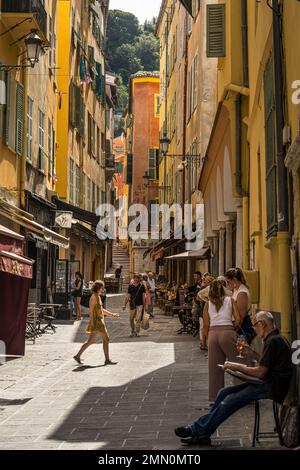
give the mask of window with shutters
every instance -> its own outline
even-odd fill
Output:
[[[19,83],[17,83],[16,98],[16,150],[17,154],[21,156],[22,154],[23,133],[23,129],[24,107],[24,86]]]
[[[75,185],[75,203],[77,207],[79,207],[80,201],[80,169],[78,165],[76,163]]]
[[[207,57],[225,57],[225,4],[211,4],[207,6]]]
[[[52,135],[52,124],[51,119],[48,118],[48,176],[51,176],[52,174]]]
[[[96,185],[93,181],[92,183],[92,212],[95,212],[96,208]]]
[[[94,120],[90,114],[90,152],[92,156],[95,156],[95,125],[96,125]]]
[[[54,129],[52,126],[52,175],[53,177],[56,176],[56,134]],[[56,180],[55,181],[56,183]]]
[[[194,60],[193,73],[193,107],[192,111],[194,111],[196,109],[197,105],[197,101],[198,85],[198,56],[195,56]]]
[[[74,83],[71,80],[69,87],[69,125],[75,127],[76,118],[75,117],[75,94],[76,92]]]
[[[74,197],[74,163],[72,159],[70,159],[69,162],[69,202],[72,203],[73,203]]]
[[[131,154],[127,154],[127,159],[126,176],[126,184],[132,184],[132,180],[133,162],[133,155]]]
[[[49,67],[52,67],[52,57],[53,39],[53,21],[51,16],[49,16],[49,50],[48,54],[49,60]]]
[[[82,180],[82,208],[85,209],[86,207],[86,176],[84,172],[83,171]]]
[[[191,68],[188,73],[188,76],[187,81],[188,79],[187,88],[187,118],[189,122],[189,120],[191,116],[192,104],[192,81],[193,77],[192,68]]]
[[[39,108],[39,124],[38,131],[39,141],[38,162],[38,169],[42,171],[45,171],[45,115]]]
[[[276,184],[277,178],[276,155],[276,127],[275,113],[274,82],[273,59],[273,55],[271,55],[266,66],[264,77],[264,95],[265,117],[265,142],[266,164],[266,194],[267,216],[267,238],[274,236],[277,232],[277,188]]]
[[[160,94],[155,94],[154,97],[154,116],[157,118],[161,117],[160,116]]]
[[[101,157],[101,134],[100,129],[97,125],[97,146],[96,150],[97,162],[100,163]]]
[[[89,177],[87,177],[87,210],[90,211],[91,201],[91,181]]]
[[[27,119],[26,140],[26,156],[27,160],[32,161],[32,150],[33,130],[33,101],[28,95],[27,97]]]
[[[155,180],[158,179],[158,175],[159,155],[159,149],[149,149],[148,160],[148,173],[149,179]]]
[[[6,92],[6,102],[5,125],[5,132],[4,134],[5,138],[5,142],[8,147],[14,151],[16,150],[16,124],[17,104],[16,106],[17,98],[17,83],[11,71],[7,73]]]
[[[74,121],[75,127],[77,131],[82,138],[84,138],[85,132],[85,109],[84,98],[81,94],[80,87],[78,86],[74,86],[75,105],[74,114]]]

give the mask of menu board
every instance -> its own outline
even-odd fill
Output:
[[[56,293],[66,293],[67,291],[67,260],[57,260],[56,263],[56,290],[55,288]]]
[[[74,284],[75,280],[75,273],[80,271],[80,261],[69,261],[68,272],[68,292],[70,292],[74,290],[75,286]]]

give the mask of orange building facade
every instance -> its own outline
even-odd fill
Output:
[[[141,72],[132,76],[130,80],[130,94],[127,124],[128,128],[127,150],[126,181],[130,188],[128,198],[129,206],[133,204],[141,204],[147,207],[150,215],[151,205],[158,203],[159,179],[159,105],[160,83],[159,72]],[[132,240],[131,261],[131,270],[141,272],[151,269],[153,263],[148,256],[144,257],[144,253],[151,245],[154,241],[150,240],[150,236],[149,233],[141,233],[141,240]],[[151,222],[149,219],[149,231],[151,230]]]

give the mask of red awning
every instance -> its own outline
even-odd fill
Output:
[[[11,252],[0,251],[0,271],[4,272],[18,276],[31,279],[32,277],[32,266],[35,261],[24,256],[20,256]]]

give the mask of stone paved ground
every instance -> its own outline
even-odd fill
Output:
[[[198,350],[198,341],[190,336],[177,335],[178,319],[157,314],[149,331],[143,332],[141,338],[129,338],[128,315],[123,311],[119,319],[108,319],[107,324],[111,339],[111,357],[118,364],[104,367],[102,346],[98,344],[91,347],[84,355],[84,366],[77,366],[72,358],[86,337],[84,332],[87,320],[73,325],[59,325],[56,334],[49,333],[37,339],[35,346],[28,341],[25,358],[11,360],[0,367],[0,449],[156,449],[182,449],[178,438],[172,433],[175,426],[188,424],[206,411],[202,409],[207,407],[207,356]],[[253,405],[242,410],[221,426],[212,442],[216,449],[249,447],[253,423]],[[270,430],[274,426],[269,403],[265,403],[262,412],[262,426]],[[124,297],[117,296],[109,300],[110,307],[120,312]],[[261,442],[261,446],[278,447],[277,440]]]

